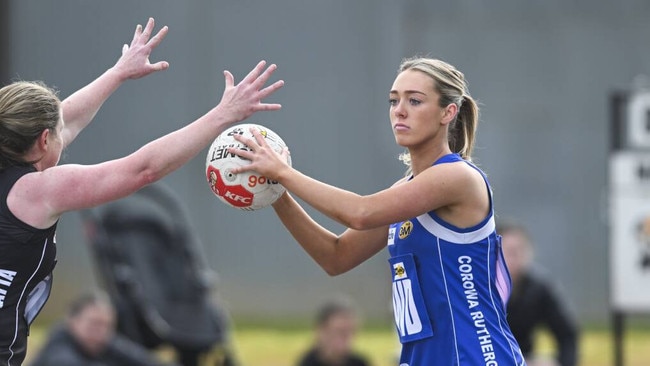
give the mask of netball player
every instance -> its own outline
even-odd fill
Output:
[[[506,321],[505,305],[510,291],[510,283],[495,228],[491,189],[484,173],[470,162],[478,118],[478,108],[468,91],[464,75],[452,66],[438,59],[416,58],[403,61],[389,93],[389,117],[396,142],[408,150],[402,157],[409,167],[407,176],[388,189],[364,197],[332,186],[306,176],[286,164],[286,155],[277,154],[266,144],[258,132],[254,130],[254,139],[237,138],[250,147],[252,151],[230,150],[252,161],[251,165],[235,169],[234,173],[252,170],[280,182],[291,194],[285,193],[273,206],[281,221],[310,256],[331,275],[343,273],[355,267],[387,246],[389,251],[395,321],[402,346],[400,364],[404,366],[441,365],[523,365],[523,357]],[[290,194],[300,198],[318,210],[349,228],[342,235],[335,235],[311,219]]]
[[[237,86],[231,73],[225,71],[225,89],[219,104],[197,120],[180,129],[147,144],[132,154],[123,158],[87,166],[70,164],[57,166],[62,151],[91,120],[104,101],[124,80],[140,77],[168,67],[166,62],[150,64],[148,59],[151,52],[162,40],[167,32],[166,26],[151,38],[155,22],[151,18],[145,28],[137,27],[131,44],[123,48],[123,53],[115,65],[96,80],[61,102],[52,90],[39,83],[17,82],[0,89],[0,366],[20,366],[25,356],[28,327],[49,296],[55,257],[55,230],[59,218],[64,212],[91,207],[124,197],[161,178],[178,168],[207,146],[224,129],[258,111],[279,109],[281,105],[261,103],[262,99],[268,96],[283,85],[282,80],[263,88],[276,67],[261,61]]]

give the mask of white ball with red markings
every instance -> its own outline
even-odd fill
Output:
[[[253,171],[236,174],[230,172],[233,168],[250,164],[250,161],[228,152],[230,147],[249,150],[247,146],[237,141],[233,136],[240,135],[253,139],[255,138],[250,131],[250,127],[255,127],[265,139],[268,145],[279,153],[287,146],[281,137],[271,130],[263,126],[255,124],[240,124],[223,131],[213,142],[210,147],[206,159],[206,176],[212,192],[223,202],[232,207],[250,211],[264,208],[272,204],[285,192],[285,188],[276,181],[271,180]],[[291,160],[289,156],[287,161],[291,166]]]

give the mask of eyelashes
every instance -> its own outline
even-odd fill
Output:
[[[413,106],[417,106],[421,104],[423,102],[419,100],[414,98],[409,98],[408,100],[409,104]],[[390,98],[389,101],[389,105],[393,107],[398,105],[398,100],[394,98]]]

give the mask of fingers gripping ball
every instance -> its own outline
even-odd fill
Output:
[[[228,148],[232,147],[249,150],[247,146],[235,140],[233,136],[240,135],[255,139],[249,129],[255,127],[275,151],[280,152],[286,147],[285,142],[275,133],[264,126],[253,124],[240,124],[224,131],[215,139],[211,145],[206,158],[206,176],[213,193],[222,201],[232,207],[250,211],[261,209],[270,205],[278,199],[286,189],[276,181],[271,180],[253,171],[235,174],[230,171],[236,167],[250,164],[250,161],[228,152]],[[291,164],[291,160],[288,156],[288,163]]]

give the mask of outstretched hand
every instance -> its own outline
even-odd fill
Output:
[[[168,27],[164,26],[152,37],[151,37],[155,24],[154,19],[150,17],[144,29],[139,23],[136,27],[134,35],[130,45],[124,44],[121,56],[116,63],[113,68],[120,74],[123,79],[137,79],[148,75],[154,72],[164,70],[169,67],[169,62],[162,61],[150,64],[149,57],[153,50],[159,45],[166,35],[168,31]]]
[[[253,127],[250,130],[253,135],[254,139],[248,138],[241,135],[232,136],[239,142],[248,146],[249,150],[245,150],[240,148],[229,148],[228,151],[252,162],[250,164],[236,167],[231,169],[232,173],[236,174],[248,171],[254,171],[270,179],[279,181],[284,169],[290,168],[288,156],[289,158],[290,153],[287,147],[280,152],[275,151],[271,146],[269,146],[265,139],[257,129]]]
[[[271,103],[262,103],[261,100],[269,96],[284,85],[284,81],[280,80],[265,88],[263,87],[277,67],[274,63],[266,68],[266,61],[260,61],[239,84],[235,84],[233,75],[228,71],[224,71],[225,81],[225,89],[218,107],[227,112],[234,122],[239,122],[249,117],[254,113],[260,111],[269,111],[281,109],[281,104]]]

